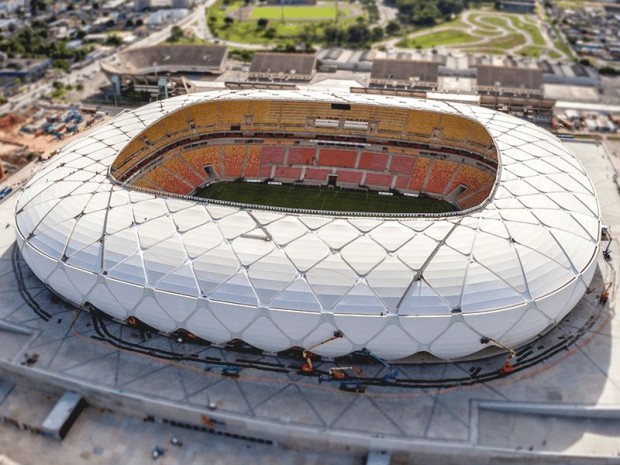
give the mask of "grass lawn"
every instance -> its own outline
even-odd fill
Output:
[[[268,6],[254,7],[251,14],[250,19],[255,20],[262,18],[270,20],[280,20],[284,16],[284,20],[299,21],[329,20],[336,19],[337,10],[334,4],[325,6],[286,6],[282,7],[276,6]],[[350,16],[352,10],[346,5],[340,5],[338,8],[342,17]]]
[[[413,38],[404,39],[398,42],[396,46],[411,48],[429,48],[437,46],[452,45],[459,45],[471,43],[480,40],[480,38],[457,29],[443,29],[423,34]]]
[[[539,47],[535,46],[524,46],[518,50],[518,54],[522,56],[531,57],[537,58],[540,57],[542,50],[544,50]]]
[[[219,0],[205,11],[208,25],[215,37],[226,40],[243,43],[278,45],[297,45],[304,31],[311,30],[320,35],[326,24],[333,24],[336,12],[335,6],[330,5],[317,7],[293,6],[285,6],[285,23],[281,21],[281,7],[257,7],[246,17],[238,12],[246,5],[243,0],[230,0],[229,5],[224,5],[223,0]],[[340,14],[339,25],[344,26],[355,23],[360,10],[348,5],[340,5]],[[260,18],[268,19],[268,26],[264,28],[259,28],[257,23]],[[314,14],[325,15],[329,13],[332,16],[312,17],[304,16],[304,12],[308,13],[318,9]],[[227,24],[226,20],[227,16],[233,20],[232,24]]]
[[[313,186],[274,185],[239,182],[220,182],[206,186],[198,191],[194,195],[202,198],[281,207],[320,210],[389,213],[439,213],[455,211],[454,206],[444,201],[423,197],[387,196],[380,195],[375,192],[368,192]]]

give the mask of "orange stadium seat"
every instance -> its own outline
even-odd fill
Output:
[[[295,181],[301,179],[302,168],[289,167],[285,167],[279,166],[281,167],[276,167],[274,179],[280,180]]]
[[[381,132],[390,132],[403,133],[406,127],[406,125],[408,110],[400,108],[380,107],[376,107],[372,112],[377,124],[378,130]]]
[[[467,191],[457,198],[457,203],[461,209],[466,209],[474,207],[480,204],[487,198],[491,191],[492,186],[488,186],[483,188],[477,192],[469,193]]]
[[[159,165],[142,175],[144,179],[157,186],[161,190],[172,193],[183,195],[189,194],[194,188],[194,187],[186,183],[163,166]]]
[[[459,145],[466,145],[469,141],[472,128],[474,123],[467,119],[458,116],[445,114],[442,119],[441,126],[443,137],[445,139],[459,142]]]
[[[385,153],[366,152],[362,152],[360,158],[357,168],[375,171],[385,171],[388,157]]]
[[[248,145],[244,171],[244,177],[254,177],[258,176],[259,168],[263,149],[262,145]]]
[[[283,124],[289,126],[306,127],[306,120],[309,114],[309,104],[300,105],[295,102],[278,102],[271,106],[270,116],[270,120],[277,125]]]
[[[433,164],[429,178],[424,190],[427,192],[438,194],[442,194],[446,188],[457,166],[457,163],[443,160],[435,160]]]
[[[410,174],[412,173],[416,158],[415,156],[403,156],[393,155],[389,167],[389,171],[393,173],[406,174]]]
[[[492,174],[481,170],[475,167],[469,165],[461,164],[455,177],[448,188],[447,193],[451,192],[460,185],[466,186],[467,191],[463,193],[468,195],[486,186],[492,186],[495,180],[495,176]]]
[[[220,101],[217,106],[218,120],[218,124],[245,124],[246,116],[251,115],[249,100],[238,101],[236,100]]]
[[[410,176],[398,176],[394,187],[397,189],[402,190],[407,189],[410,180]]]
[[[321,166],[347,167],[354,168],[357,156],[357,151],[355,150],[332,149],[322,148],[319,154],[319,160],[318,164]]]
[[[363,174],[363,171],[355,171],[343,169],[339,169],[337,172],[337,177],[338,175],[337,182],[338,184],[342,183],[360,185]]]
[[[365,185],[371,187],[378,188],[386,190],[390,189],[393,177],[393,175],[389,174],[367,173],[365,181]]]
[[[407,125],[407,132],[413,134],[417,134],[425,138],[430,138],[433,132],[439,125],[441,114],[428,111],[415,111],[410,113]]]
[[[161,190],[159,186],[146,179],[142,177],[132,182],[132,186],[149,189]]]
[[[492,144],[492,140],[489,134],[485,128],[481,124],[474,123],[472,129],[470,133],[470,140],[474,143],[484,147],[488,147]]]
[[[218,116],[218,112],[216,109],[216,102],[207,102],[189,107],[186,108],[190,116],[193,120],[197,128],[213,126],[219,122]]]
[[[259,167],[258,176],[259,178],[266,179],[271,177],[272,170],[272,166],[268,165],[262,165]]]
[[[430,165],[430,159],[421,157],[416,159],[416,162],[414,167],[414,171],[410,179],[408,189],[415,191],[421,191],[424,186],[424,183],[427,176],[427,171]]]
[[[162,166],[183,179],[192,186],[197,187],[204,183],[206,179],[206,174],[203,174],[205,170],[199,171],[194,169],[185,163],[184,160],[177,155],[176,155],[162,162]]]
[[[305,175],[305,179],[326,181],[328,175],[332,173],[332,170],[328,169],[312,168],[307,168]]]
[[[180,155],[192,168],[198,172],[204,173],[204,166],[211,165],[218,175],[223,176],[223,172],[221,158],[221,146],[209,146],[182,152]]]
[[[261,159],[261,165],[274,164],[283,164],[286,148],[281,146],[270,146],[266,145],[263,147],[263,151]]]
[[[224,164],[224,176],[227,178],[237,178],[241,177],[245,155],[245,145],[224,145],[224,154],[223,158]]]
[[[291,164],[314,165],[314,158],[317,151],[316,148],[302,147],[291,147],[288,152],[287,163]]]
[[[169,134],[175,134],[185,132],[189,132],[190,128],[188,123],[188,119],[185,112],[185,107],[180,110],[170,113],[161,123],[165,125]]]
[[[272,102],[266,100],[264,101],[257,101],[251,101],[250,114],[252,115],[254,124],[265,125],[272,125],[273,123],[269,118]]]
[[[161,122],[157,122],[147,128],[143,133],[142,138],[146,137],[152,145],[159,141],[165,138],[170,138],[170,133],[165,125]]]

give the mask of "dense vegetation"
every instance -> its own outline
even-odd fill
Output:
[[[35,20],[30,25],[19,31],[9,35],[0,41],[0,51],[5,53],[10,57],[15,57],[20,56],[28,58],[51,58],[55,67],[67,70],[73,62],[83,60],[92,49],[89,47],[83,47],[73,50],[67,49],[66,44],[68,42],[61,40],[54,40],[48,36],[48,27],[46,22]]]
[[[457,15],[469,6],[469,0],[437,0],[433,1],[425,0],[395,0],[395,5],[399,12],[399,18],[402,23],[420,26],[431,26],[445,20],[451,19],[453,15]]]

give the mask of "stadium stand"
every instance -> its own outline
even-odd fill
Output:
[[[409,176],[398,176],[396,182],[394,186],[395,189],[400,190],[406,190],[409,184],[411,177]]]
[[[204,169],[202,172],[195,170],[186,164],[184,160],[177,155],[172,156],[174,157],[169,158],[162,163],[163,167],[176,174],[188,182],[191,186],[200,186],[205,180],[206,174],[203,175]]]
[[[448,184],[454,173],[457,163],[443,160],[435,160],[431,169],[430,175],[424,190],[427,192],[437,194],[441,194],[445,191]]]
[[[181,195],[188,195],[194,188],[193,186],[183,181],[162,165],[159,165],[149,171],[143,175],[143,179],[144,179],[154,185],[160,190]]]
[[[322,148],[319,154],[319,165],[322,166],[345,167],[353,168],[355,165],[357,154],[357,150],[350,150]]]
[[[223,158],[224,170],[224,177],[229,178],[237,178],[241,177],[245,156],[245,145],[225,145],[224,148]]]
[[[135,180],[132,184],[134,186],[140,188],[148,189],[159,190],[161,189],[159,185],[155,184],[144,178],[140,178]]]
[[[279,166],[281,167],[276,167],[275,172],[274,179],[282,181],[284,180],[291,181],[296,181],[300,179],[302,172],[302,168],[290,167],[285,167]]]
[[[385,153],[363,152],[361,154],[359,163],[357,167],[360,169],[366,169],[374,171],[385,171],[388,157]]]
[[[337,171],[337,185],[345,184],[354,185],[358,185],[361,183],[363,172],[359,171],[354,171],[343,169]]]
[[[391,161],[389,167],[389,171],[393,173],[406,174],[411,174],[413,169],[417,153],[415,155],[405,156],[400,156],[396,155],[392,156]]]
[[[317,151],[316,148],[298,147],[291,147],[288,152],[287,161],[288,164],[294,164],[313,165],[315,156]]]
[[[285,147],[277,146],[271,146],[267,145],[263,147],[261,162],[262,165],[271,164],[281,164],[284,162],[284,158],[286,149]]]
[[[222,102],[217,106],[218,122],[220,124],[240,125],[245,124],[246,115],[251,115],[249,100],[244,100],[240,101],[230,100],[231,101]]]
[[[253,118],[253,125],[271,125],[273,124],[269,117],[271,110],[271,102],[267,101],[252,101],[251,104],[250,113]]]
[[[314,180],[326,181],[329,174],[333,172],[331,171],[333,170],[327,169],[308,168],[305,173],[305,179]]]
[[[204,167],[208,165],[212,166],[216,173],[220,176],[223,174],[220,152],[221,146],[210,146],[208,147],[204,147],[183,152],[182,155],[187,162],[191,165],[193,169],[199,172],[205,172]]]
[[[456,175],[450,184],[449,188],[447,189],[447,193],[451,192],[460,185],[467,187],[468,191],[464,192],[468,195],[486,186],[491,188],[496,178],[491,174],[469,165],[461,164]]]
[[[427,111],[410,112],[406,129],[409,134],[415,134],[426,138],[430,138],[433,132],[439,125],[441,117],[441,114]]]
[[[482,126],[465,118],[428,111],[415,111],[366,105],[330,104],[319,102],[315,105],[302,107],[294,102],[231,100],[198,105],[170,114],[134,138],[115,160],[110,172],[121,182],[131,181],[137,187],[163,190],[184,195],[208,181],[234,180],[240,178],[273,179],[285,182],[306,181],[310,184],[326,184],[330,175],[335,175],[337,186],[357,187],[363,183],[371,189],[386,190],[393,188],[403,192],[418,192],[441,196],[463,208],[469,208],[488,196],[494,186],[496,150],[488,133]],[[334,121],[335,125],[317,124],[317,120]],[[251,128],[256,131],[252,136],[244,133]],[[244,134],[238,132],[237,125],[243,128]],[[348,123],[352,133],[345,132]],[[288,133],[295,130],[295,137]]]
[[[244,173],[244,177],[248,177],[252,178],[258,176],[259,168],[263,151],[263,145],[247,145],[247,155],[245,161]]]
[[[378,125],[378,130],[381,132],[404,133],[406,127],[407,113],[399,109],[391,108],[377,108],[373,111]]]
[[[392,180],[394,175],[388,174],[367,173],[365,181],[365,186],[376,188],[382,190],[390,190]]]
[[[449,140],[456,141],[460,143],[467,143],[471,131],[474,124],[468,120],[461,117],[446,114],[442,116],[441,125],[442,134],[444,138]]]
[[[416,160],[413,174],[411,177],[409,184],[408,189],[414,191],[422,191],[427,176],[427,172],[430,163],[430,159],[421,157]]]
[[[492,190],[492,186],[481,188],[478,192],[474,192],[468,195],[467,191],[457,198],[456,202],[460,209],[466,209],[474,207],[480,204],[488,197]]]

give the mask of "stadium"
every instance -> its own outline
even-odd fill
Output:
[[[523,120],[484,108],[395,97],[311,92],[251,90],[193,94],[156,102],[123,114],[66,147],[28,182],[16,206],[17,241],[22,255],[36,276],[61,298],[83,308],[100,311],[122,322],[143,324],[165,333],[183,332],[218,345],[237,340],[274,354],[295,349],[333,358],[366,349],[386,360],[402,360],[419,353],[446,360],[485,356],[491,346],[512,350],[546,333],[565,317],[583,296],[595,272],[600,230],[600,212],[594,188],[576,157],[553,135]]]

